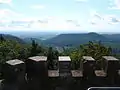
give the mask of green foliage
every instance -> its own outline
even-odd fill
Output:
[[[31,52],[31,56],[33,56],[37,55],[38,49],[37,51],[38,45],[35,41],[36,40],[32,40]]]
[[[6,60],[15,59],[15,58],[20,58],[21,57],[22,60],[23,58],[27,57],[25,55],[27,54],[25,52],[28,52],[26,51],[26,48],[24,50],[23,48],[22,45],[20,45],[20,44],[13,41],[7,40],[6,41],[2,41],[0,42],[0,63],[4,63]],[[24,56],[21,55],[24,54]],[[23,51],[21,52],[21,50]],[[21,54],[21,53],[23,53]],[[20,52],[21,52],[21,53]],[[22,57],[21,56],[22,56]]]
[[[4,38],[1,34],[0,36],[0,40],[1,42],[6,40]]]
[[[20,42],[21,43],[17,42],[22,40],[18,38],[13,36],[7,35],[2,35],[1,33],[0,38],[0,63],[4,63],[5,61],[18,58],[18,59],[22,59],[23,60],[29,57],[30,55],[30,49],[29,51],[30,46],[26,44],[23,44]],[[7,38],[9,37],[12,39]]]
[[[47,55],[48,61],[48,67],[49,69],[53,69],[57,68],[57,60],[59,55],[58,51],[53,50],[53,48],[51,47],[49,47]]]
[[[78,49],[71,52],[70,51],[70,56],[72,60],[73,66],[73,68],[79,68],[80,64],[80,59],[81,61],[82,56],[92,56],[96,61],[97,59],[98,64],[100,60],[101,61],[102,56],[111,55],[111,49],[112,51],[111,47],[105,47],[100,41],[98,42],[91,42],[90,40],[88,44],[79,45],[81,46],[78,48]]]
[[[72,67],[75,69],[79,68],[80,64],[80,59],[81,55],[79,51],[73,51],[70,55],[70,56],[72,60]]]
[[[30,48],[30,56],[43,55],[47,55],[47,51],[46,48],[44,48],[37,43],[36,42],[35,40],[32,40],[32,46]]]
[[[111,47],[106,47],[100,42],[91,42],[91,41],[87,44],[81,45],[80,48],[81,51],[83,56],[85,55],[86,56],[91,56],[97,60],[100,60],[102,56],[110,55],[111,53]]]
[[[34,41],[32,41],[32,45],[26,44],[21,44],[17,42],[12,40],[8,40],[4,39],[5,38],[1,36],[0,41],[0,63],[3,63],[8,60],[15,59],[17,58],[18,59],[24,60],[31,56],[40,55],[47,55],[47,49],[42,47],[39,45]]]

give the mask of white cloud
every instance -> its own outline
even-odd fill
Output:
[[[107,8],[111,9],[120,9],[120,0],[112,0],[110,3],[110,7]]]
[[[91,9],[90,12],[90,16],[95,17],[101,19],[102,19],[102,16],[95,10]]]
[[[0,4],[7,4],[11,6],[12,6],[12,0],[0,0]]]
[[[65,31],[74,30],[78,31],[82,29],[81,28],[79,24],[77,25],[78,24],[71,22],[73,23],[69,22],[66,22],[66,20],[60,17],[47,17],[45,18],[41,18],[43,19],[37,18],[39,19],[35,18],[29,18],[25,19],[25,18],[22,19],[5,21],[0,22],[0,30],[45,30],[47,31],[54,30],[52,31],[56,30],[54,31],[59,30],[63,30]]]
[[[2,26],[2,29],[7,27],[11,27],[12,26],[12,27],[15,26],[15,25],[12,24],[15,24],[15,22],[16,22],[16,23],[16,27],[17,26],[21,26],[17,24],[19,24],[19,22],[17,22],[16,21],[16,18],[17,19],[21,19],[19,18],[23,16],[23,15],[15,12],[9,9],[0,9],[0,26]]]
[[[20,22],[16,22],[15,19],[20,18],[22,15],[23,17],[23,15],[13,11],[9,9],[0,9],[0,26],[2,29],[5,28],[16,26],[21,26],[17,24],[21,23]],[[15,24],[17,25],[13,25],[14,24]]]
[[[69,23],[73,24],[78,27],[80,27],[80,25],[78,21],[76,20],[66,20],[67,23]]]
[[[106,23],[111,25],[120,24],[120,18],[115,15],[104,15],[104,22],[106,22]]]
[[[6,17],[6,19],[14,17],[22,16],[22,14],[19,14],[9,9],[0,9],[0,20],[3,19],[5,19]]]
[[[12,2],[12,0],[0,0],[1,5],[3,3],[8,3],[8,4]]]
[[[102,30],[109,30],[114,29],[116,25],[120,25],[120,18],[115,15],[111,15],[101,14],[99,13],[95,10],[91,10],[90,13],[90,19],[88,21],[90,25],[88,26],[91,28],[95,30],[99,30],[97,29]]]
[[[102,20],[103,22],[103,16],[100,14],[95,10],[90,10],[90,19],[88,21],[90,24],[95,25],[101,23]]]
[[[34,5],[32,6],[31,7],[31,8],[36,9],[42,9],[46,7],[43,5]]]
[[[70,23],[66,22],[66,20],[59,18],[54,17],[50,17],[46,20],[48,21],[45,21],[39,20],[35,22],[30,25],[30,28],[40,29],[49,30],[71,30],[75,29],[75,30],[79,28],[73,23]],[[40,22],[39,23],[39,21],[40,21]],[[41,21],[42,21],[42,22],[41,23]]]
[[[86,30],[86,31],[101,29],[101,30],[112,27],[113,26],[115,25],[113,24],[118,24],[120,20],[120,18],[115,16],[116,15],[107,15],[99,13],[95,10],[90,10],[90,17],[89,21],[85,21],[83,22],[79,19],[75,18],[55,17],[50,17],[44,16],[39,18],[35,17],[27,17],[17,13],[11,10],[7,9],[0,9],[0,30],[28,30],[30,31],[34,30],[38,31],[36,30],[41,30],[45,31],[44,30],[48,31],[52,30],[55,31],[57,30],[62,31],[60,30],[71,31],[69,30],[73,31],[73,30],[77,32],[78,31],[82,31]]]

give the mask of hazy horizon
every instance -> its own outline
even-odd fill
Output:
[[[13,34],[11,33],[16,34],[14,33],[19,34],[24,34],[28,33],[35,34],[35,33],[38,34],[42,33],[40,34],[65,34],[69,33],[67,34],[72,33],[76,33],[74,34],[78,33],[76,34],[80,33],[91,33],[92,32],[93,33],[104,34],[120,34],[120,32],[93,32],[92,31],[90,32],[88,31],[84,32],[74,32],[74,29],[73,32],[69,32],[61,31],[55,31],[57,32],[53,31],[54,32],[46,31],[36,31],[32,30],[34,31],[0,31],[1,34]]]

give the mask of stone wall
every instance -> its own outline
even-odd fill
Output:
[[[113,86],[120,86],[120,70],[119,72],[120,67],[119,63],[120,61],[114,57],[110,56],[103,56],[103,58],[99,64],[101,64],[99,68],[95,67],[98,65],[96,65],[97,63],[95,59],[90,56],[83,56],[83,57],[80,63],[80,68],[76,70],[71,70],[71,60],[69,56],[59,56],[58,59],[58,68],[53,70],[48,70],[47,65],[47,57],[45,56],[36,56],[28,58],[25,62],[17,59],[7,61],[6,63],[2,65],[2,72],[1,70],[3,80],[0,80],[0,90],[74,90],[84,90],[90,87],[94,87]]]

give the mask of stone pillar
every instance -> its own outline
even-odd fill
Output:
[[[82,59],[79,64],[80,66],[80,68],[71,70],[72,76],[73,81],[72,79],[72,83],[71,87],[72,85],[71,90],[75,89],[73,90],[83,90],[84,88],[84,86],[83,81],[84,83],[83,78],[83,64]]]
[[[59,70],[60,76],[65,77],[71,75],[71,60],[69,56],[59,56]]]
[[[67,89],[71,86],[69,86],[71,82],[72,77],[70,76],[72,76],[71,73],[71,60],[69,56],[59,56],[59,61],[58,59],[59,63],[59,72],[60,78],[61,88],[62,86],[65,90],[69,90]]]
[[[83,72],[80,70],[71,70],[72,76],[72,82],[71,86],[72,86],[70,90],[74,90],[72,89],[77,90],[84,90],[83,77]]]
[[[3,83],[4,87],[3,85],[3,90],[25,90],[26,89],[25,85],[26,87],[25,78],[25,67],[26,67],[24,62],[20,60],[16,59],[12,60],[10,60],[5,63],[2,68],[3,77],[4,79]]]
[[[99,63],[98,61],[96,66],[95,73],[96,76],[95,79],[97,82],[95,82],[96,85],[95,86],[99,87],[106,86],[107,82],[106,83],[107,78],[105,77],[107,77],[107,73],[105,71],[105,66],[106,66],[103,61],[104,60],[99,60]]]
[[[57,60],[53,59],[54,64],[55,64],[53,68],[51,69],[47,68],[50,70],[48,70],[49,84],[49,88],[50,86],[49,90],[55,90],[56,88],[57,86],[58,88],[59,82],[59,71],[58,62],[58,58]],[[47,62],[47,64],[48,64],[48,63]]]
[[[47,68],[47,64],[46,60],[47,62],[47,57],[45,56],[36,56],[32,57],[29,57],[27,61],[26,59],[26,64],[27,68],[26,73],[27,71],[28,83],[30,84],[27,84],[31,87],[29,87],[30,89],[28,90],[38,90],[42,89],[46,90],[47,86],[48,74]]]
[[[57,86],[58,88],[59,82],[59,70],[48,70],[49,83],[49,88],[50,86],[49,90],[55,90],[56,88]]]
[[[94,86],[95,80],[94,81],[95,75],[95,73],[94,73],[96,61],[90,56],[84,56],[82,57],[83,65],[83,77],[85,82],[84,83],[88,86],[86,87]]]
[[[103,56],[103,60],[105,64],[105,71],[107,74],[108,81],[107,79],[108,83],[109,84],[115,86],[116,86],[116,82],[115,82],[118,76],[119,62],[119,60],[112,56]]]
[[[107,72],[106,74],[104,70],[95,70],[95,76],[96,74],[95,81],[96,81],[95,84],[96,87],[102,87],[106,86],[106,80]]]

